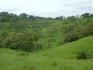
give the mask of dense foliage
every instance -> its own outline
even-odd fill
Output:
[[[72,16],[65,18],[62,16],[54,18],[47,18],[35,16],[26,14],[27,13],[23,13],[19,15],[18,15],[11,13],[5,12],[1,12],[0,15],[0,47],[4,48],[8,48],[21,50],[28,51],[35,51],[41,49],[53,47],[64,44],[65,43],[66,43],[78,40],[79,39],[86,36],[93,35],[93,14],[87,13],[83,14],[80,16]]]

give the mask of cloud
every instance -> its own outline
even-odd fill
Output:
[[[93,13],[93,9],[92,11],[93,5],[93,0],[0,0],[0,11],[6,11],[19,14],[22,13],[26,13],[35,15],[49,17],[64,16],[77,15],[87,12]]]

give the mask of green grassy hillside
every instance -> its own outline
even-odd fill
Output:
[[[0,70],[93,70],[93,36],[89,37],[83,38],[77,41],[63,45],[59,47],[53,48],[46,50],[43,51],[42,49],[42,51],[30,53],[17,51],[6,49],[0,49]],[[77,59],[77,56],[79,52],[83,52],[81,51],[87,52],[85,53],[89,55],[89,59],[85,60],[82,59],[80,60]]]
[[[75,41],[71,43],[66,44],[59,47],[54,48],[50,49],[49,50],[42,53],[40,52],[43,56],[44,55],[56,58],[64,58],[69,59],[67,58],[72,59],[76,59],[77,54],[80,52],[85,52],[90,55],[91,55],[91,59],[93,55],[93,36],[89,37],[83,38],[77,41]]]

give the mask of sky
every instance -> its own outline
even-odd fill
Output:
[[[66,16],[79,15],[85,13],[93,13],[93,0],[0,0],[0,12],[4,11],[17,14],[24,13],[26,13],[32,15],[46,17],[53,17],[62,16]]]

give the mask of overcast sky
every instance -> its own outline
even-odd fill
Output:
[[[0,11],[5,11],[18,14],[23,13],[25,13],[39,16],[48,17],[64,16],[66,16],[77,15],[88,12],[89,13],[93,13],[93,0],[0,0]]]

